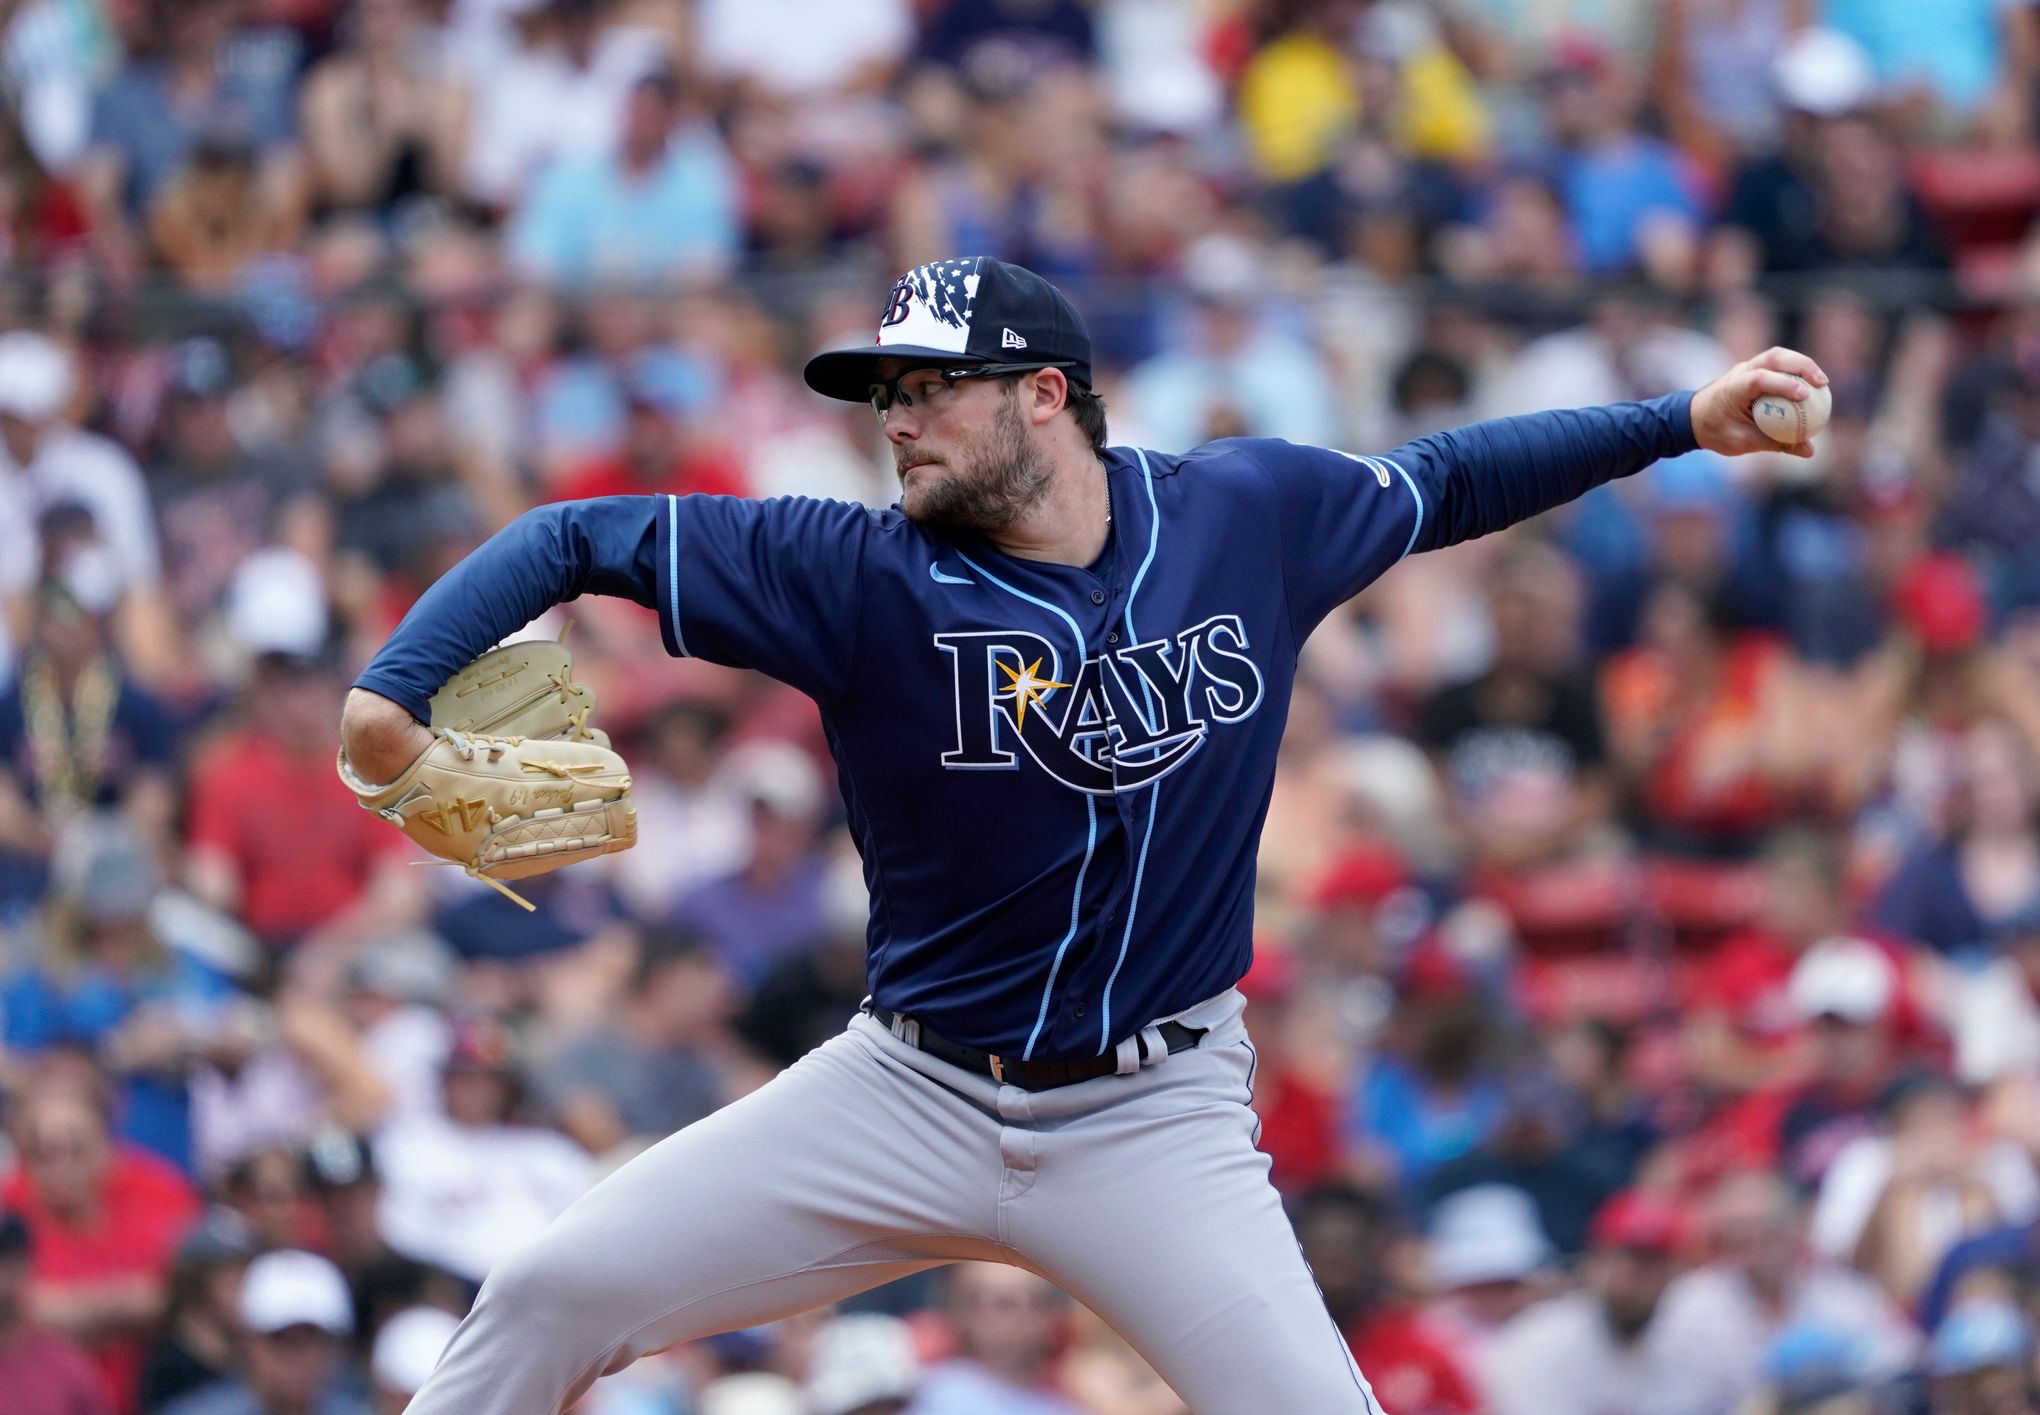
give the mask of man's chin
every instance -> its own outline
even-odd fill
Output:
[[[988,522],[981,514],[974,514],[973,508],[958,504],[954,498],[909,489],[902,492],[899,504],[902,514],[912,523],[929,528],[954,532],[983,532],[1001,529],[1000,524]]]
[[[958,509],[955,497],[939,472],[926,463],[903,472],[900,499],[901,510],[909,519],[918,523],[941,525],[954,524]]]

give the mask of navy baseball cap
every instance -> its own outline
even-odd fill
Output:
[[[1091,340],[1080,316],[1062,292],[1031,270],[987,256],[949,258],[918,266],[896,281],[881,317],[875,343],[819,353],[805,365],[804,378],[811,389],[830,398],[861,403],[869,397],[881,360],[904,359],[930,367],[957,368],[997,365],[1061,368],[1074,385],[1091,387]]]

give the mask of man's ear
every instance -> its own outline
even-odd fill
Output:
[[[1022,387],[1032,389],[1026,400],[1026,411],[1029,421],[1037,425],[1044,425],[1052,421],[1068,403],[1068,382],[1062,370],[1053,368],[1046,368],[1035,372]]]

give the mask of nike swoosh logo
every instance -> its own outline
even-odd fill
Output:
[[[952,576],[941,571],[937,563],[931,562],[929,568],[931,579],[938,583],[970,586],[976,583],[969,578]]]

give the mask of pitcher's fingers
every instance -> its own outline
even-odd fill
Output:
[[[1760,368],[1798,376],[1817,386],[1825,386],[1829,381],[1827,375],[1812,358],[1795,350],[1775,345],[1748,362]]]
[[[1790,373],[1758,368],[1748,370],[1740,390],[1746,405],[1765,395],[1779,396],[1794,401],[1802,401],[1810,395],[1810,385],[1803,377]]]

